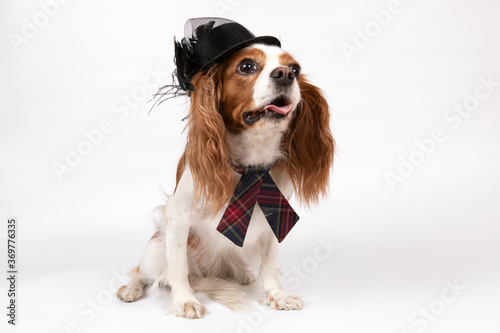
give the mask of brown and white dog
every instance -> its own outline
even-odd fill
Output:
[[[329,107],[321,90],[312,84],[300,73],[301,67],[291,55],[277,46],[254,44],[238,51],[225,60],[198,73],[190,80],[195,89],[191,94],[187,130],[187,146],[177,168],[177,184],[174,193],[159,210],[161,216],[156,223],[157,231],[148,243],[138,266],[132,270],[130,282],[117,291],[118,297],[127,302],[135,301],[144,295],[146,285],[167,285],[171,287],[173,311],[175,315],[188,318],[200,318],[206,310],[194,295],[194,291],[204,291],[213,298],[231,307],[240,301],[241,289],[235,286],[251,283],[256,280],[252,268],[256,266],[265,291],[265,303],[272,308],[284,310],[297,310],[303,308],[303,300],[298,296],[283,290],[278,278],[277,257],[278,242],[260,208],[256,204],[243,247],[238,247],[216,230],[240,176],[230,165],[250,166],[275,164],[269,173],[287,199],[294,194],[305,205],[314,204],[327,193],[334,152],[334,141],[329,127],[330,121]]]

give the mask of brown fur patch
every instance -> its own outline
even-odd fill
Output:
[[[140,274],[140,271],[139,266],[134,266],[136,267],[132,268],[129,274],[132,276],[134,276]]]
[[[156,239],[160,237],[160,231],[158,231],[154,233],[150,240]]]
[[[335,143],[330,128],[330,114],[328,105],[322,90],[311,84],[302,77],[299,83],[301,91],[301,101],[297,107],[296,114],[291,123],[291,130],[285,135],[284,142],[288,157],[287,161],[283,161],[283,165],[287,170],[294,184],[295,191],[299,199],[307,205],[316,204],[322,196],[326,195],[329,187],[330,172],[333,164],[335,149]]]
[[[178,168],[178,172],[184,168],[183,164],[188,164],[191,171],[194,188],[194,201],[202,204],[203,208],[207,208],[215,214],[229,199],[234,189],[231,166],[229,164],[229,150],[225,139],[227,130],[222,116],[219,110],[221,95],[221,73],[218,65],[214,65],[208,69],[195,75],[191,82],[196,89],[191,94],[191,102],[188,120],[187,144],[183,159]]]
[[[200,239],[193,233],[189,233],[187,244],[188,248],[192,250],[197,250],[200,246]]]
[[[126,287],[126,285],[122,285],[117,291],[116,294],[118,295],[122,293],[122,292]]]
[[[174,194],[176,192],[178,184],[181,178],[185,168],[185,154],[184,152],[182,156],[180,159],[177,167],[176,176],[176,185],[174,190]]]
[[[297,66],[299,69],[300,67],[300,66],[297,62],[290,54],[285,52],[279,55],[279,61],[280,65],[289,67],[292,66]]]
[[[243,49],[235,54],[223,64],[223,87],[221,105],[221,112],[227,127],[232,132],[238,132],[248,127],[243,121],[243,113],[249,111],[255,110],[255,105],[253,100],[254,86],[255,82],[259,76],[261,70],[264,66],[267,58],[265,53],[259,49]],[[242,61],[249,59],[255,61],[259,69],[254,73],[244,75],[238,72],[238,66]]]

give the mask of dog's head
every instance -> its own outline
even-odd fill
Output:
[[[307,204],[314,203],[327,191],[330,169],[333,163],[334,143],[329,127],[329,108],[321,90],[307,81],[298,62],[288,53],[277,46],[253,44],[236,52],[221,62],[212,65],[193,76],[190,82],[195,89],[189,93],[191,101],[188,126],[188,142],[184,158],[192,173],[196,194],[215,209],[220,208],[230,197],[234,188],[231,177],[233,172],[230,163],[239,164],[257,164],[275,162],[275,168],[280,168],[289,174],[294,184],[296,195]],[[246,135],[264,137],[270,140],[279,140],[281,149],[273,156],[275,160],[251,158],[235,151],[239,149],[234,146],[234,139]],[[178,171],[178,180],[182,172],[184,162]]]
[[[285,130],[295,111],[300,101],[300,65],[288,53],[284,52],[277,46],[259,45],[253,45],[238,52],[222,64],[221,71],[222,93],[220,103],[220,110],[229,131],[234,132],[244,131],[250,128],[259,128],[264,127],[270,130]]]

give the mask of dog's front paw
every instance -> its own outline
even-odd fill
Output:
[[[266,296],[262,304],[269,306],[274,309],[287,311],[290,310],[301,310],[304,304],[302,299],[299,295],[282,291],[278,292],[274,292],[266,291]]]
[[[132,302],[140,298],[144,295],[144,288],[141,284],[133,283],[129,283],[128,285],[124,285],[118,289],[116,293],[117,297],[126,302]]]
[[[192,300],[190,301],[176,302],[174,313],[177,317],[181,317],[189,319],[197,319],[202,317],[206,311],[202,304],[200,303],[196,300]]]

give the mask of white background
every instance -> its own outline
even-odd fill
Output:
[[[342,43],[354,44],[358,29],[377,29],[372,12],[388,8],[389,1],[183,1],[70,1],[53,8],[53,18],[44,14],[41,5],[50,1],[0,1],[0,196],[1,268],[6,272],[6,227],[9,216],[18,218],[18,326],[6,325],[7,281],[1,278],[1,330],[8,326],[10,332],[303,332],[307,330],[341,332],[497,332],[500,328],[500,228],[499,222],[500,151],[500,89],[498,85],[460,124],[443,119],[452,106],[472,100],[482,76],[500,82],[500,4],[494,0],[400,0],[399,11],[381,31],[371,30],[373,37],[348,60],[341,49]],[[155,299],[150,295],[137,303],[126,304],[109,295],[120,284],[117,277],[138,262],[142,250],[152,233],[151,210],[162,201],[160,186],[168,193],[173,191],[176,164],[184,145],[183,129],[187,103],[182,99],[166,102],[149,112],[152,104],[147,102],[154,89],[144,94],[143,81],[154,87],[169,83],[173,67],[173,36],[182,37],[184,21],[191,17],[222,15],[238,21],[258,35],[280,36],[283,47],[296,57],[311,80],[325,91],[332,108],[332,127],[338,146],[330,198],[311,211],[298,207],[301,220],[280,248],[280,267],[290,278],[284,283],[304,296],[305,306],[301,312],[272,312],[252,301],[248,315],[236,314],[200,295],[208,313],[203,320],[191,321],[164,315],[170,294],[165,291]],[[107,118],[113,129],[73,168],[58,179],[52,164],[65,162],[68,152],[86,140],[84,133],[94,130]],[[385,177],[387,172],[397,173],[402,160],[412,157],[420,164],[391,189]],[[439,127],[447,137],[422,159],[416,141],[428,140]],[[337,244],[332,254],[318,258],[316,249],[329,239]],[[467,287],[453,293],[446,281]],[[11,41],[14,35],[26,39],[15,47]],[[35,19],[37,32],[24,27]],[[157,83],[149,71],[164,75]],[[430,318],[418,314],[429,307]],[[131,98],[132,106],[125,107],[127,98]]]

